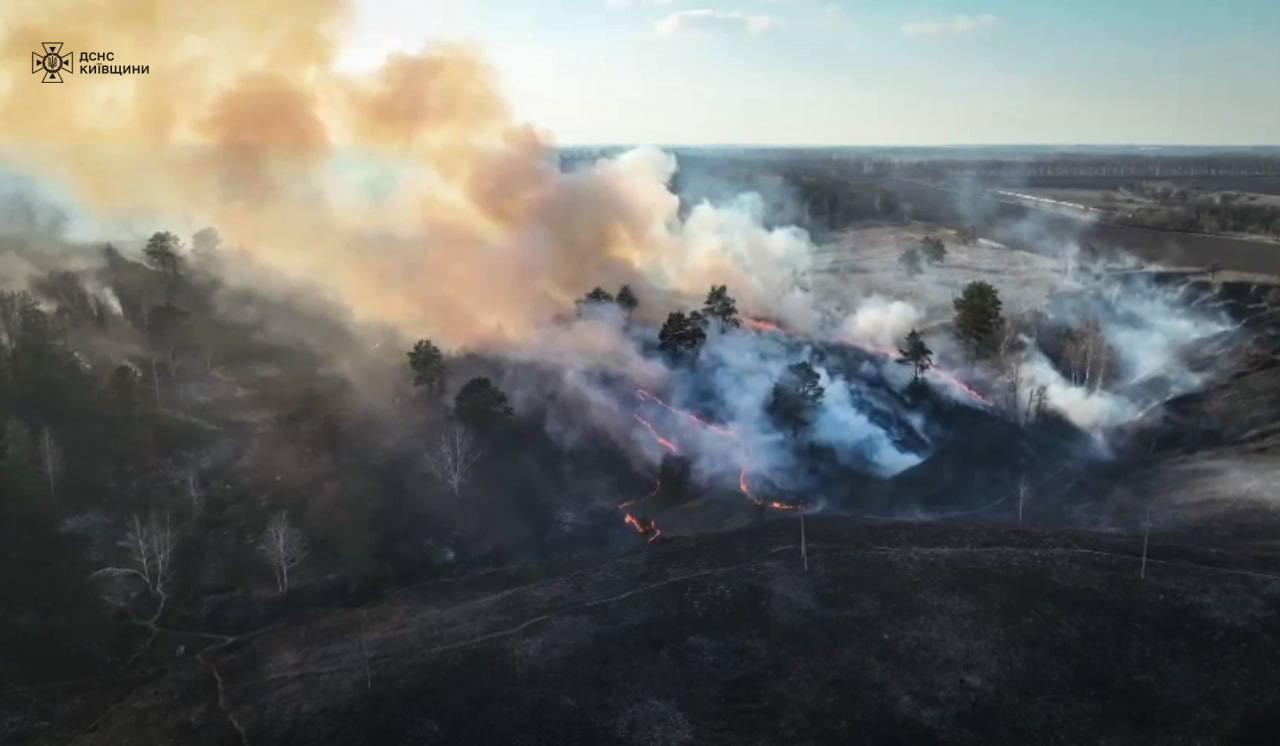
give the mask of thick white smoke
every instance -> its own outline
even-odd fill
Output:
[[[671,155],[647,147],[604,159],[566,178],[564,209],[602,180],[637,199],[651,246],[634,256],[643,307],[633,319],[612,305],[584,305],[577,317],[549,325],[507,348],[504,354],[561,369],[562,400],[573,402],[574,417],[555,420],[563,432],[606,432],[651,468],[669,450],[632,417],[638,412],[692,461],[698,479],[731,484],[748,463],[753,476],[780,486],[803,487],[809,466],[797,459],[793,434],[781,430],[765,411],[773,388],[793,362],[812,361],[826,392],[805,438],[829,450],[847,467],[889,477],[928,457],[923,416],[875,399],[868,384],[902,392],[910,382],[910,368],[892,361],[910,329],[924,330],[942,369],[926,376],[936,391],[967,405],[988,407],[960,381],[996,395],[1005,375],[997,364],[974,366],[951,337],[951,301],[968,280],[963,265],[1001,267],[1011,250],[988,241],[955,260],[955,267],[932,268],[928,281],[908,279],[893,262],[891,282],[882,274],[823,286],[813,260],[818,250],[803,229],[767,226],[763,199],[751,193],[715,202],[702,201],[683,213],[670,184],[680,165]],[[1112,379],[1104,386],[1073,384],[1031,338],[1024,340],[1018,372],[1022,408],[1031,391],[1043,389],[1046,405],[1082,429],[1099,434],[1133,420],[1159,399],[1192,389],[1199,382],[1179,360],[1189,344],[1227,328],[1224,320],[1194,312],[1171,291],[1131,280],[1122,287],[1102,273],[1064,271],[1059,257],[1076,249],[1059,247],[1039,266],[1021,261],[1018,287],[1001,288],[999,274],[982,275],[1019,302],[1018,311],[1037,311],[1049,322],[1072,328],[1094,321],[1114,354]],[[668,311],[695,309],[712,284],[726,284],[744,314],[775,320],[784,334],[711,328],[696,363],[676,365],[656,351],[656,329]],[[848,343],[872,351],[879,362],[860,372],[831,367],[805,344]],[[671,405],[702,416],[717,427],[709,428],[634,399],[635,387],[659,393]],[[909,447],[894,427],[914,430]],[[1152,377],[1161,379],[1158,386],[1139,385]],[[1025,286],[1024,279],[1033,277],[1039,288]],[[1029,306],[1037,296],[1044,308]]]
[[[859,303],[853,313],[846,317],[839,330],[850,341],[882,348],[894,349],[912,329],[921,326],[925,314],[907,301],[895,299],[889,299],[879,295],[872,295]]]

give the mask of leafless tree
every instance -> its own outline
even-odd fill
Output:
[[[1092,391],[1098,390],[1105,381],[1110,355],[1110,351],[1099,321],[1094,319],[1084,323],[1080,328],[1073,331],[1066,345],[1066,354],[1071,380],[1074,385],[1083,386]]]
[[[190,500],[193,514],[199,514],[203,500],[203,495],[199,487],[196,473],[194,468],[189,468],[186,473],[184,481],[187,493]]]
[[[995,359],[998,370],[999,387],[1007,400],[1005,406],[1016,416],[1020,414],[1021,406],[1021,395],[1024,361],[1024,353],[1023,344],[1016,333],[1006,326],[1006,331],[1000,341]]]
[[[282,596],[288,592],[290,570],[300,564],[309,555],[309,547],[305,537],[300,530],[293,526],[286,511],[280,511],[272,517],[263,534],[258,546],[260,552],[271,565],[275,576],[278,591]]]
[[[171,564],[174,547],[173,532],[170,518],[168,514],[162,519],[153,513],[145,522],[137,513],[131,517],[125,536],[117,543],[124,550],[127,561],[125,565],[102,568],[92,575],[101,578],[133,578],[140,581],[151,598],[155,598],[155,607],[150,616],[143,618],[135,617],[129,612],[136,622],[154,628],[165,609],[172,571]],[[127,597],[109,593],[102,598],[113,605],[128,609],[132,600],[132,593]]]
[[[1019,527],[1023,524],[1024,507],[1027,500],[1030,495],[1031,487],[1029,478],[1024,474],[1019,477],[1017,485],[1018,500],[1017,505],[1017,513]]]
[[[1043,385],[1029,387],[1026,397],[1025,406],[1022,412],[1021,421],[1025,424],[1036,422],[1045,412],[1048,406],[1048,387]]]
[[[1004,407],[1019,424],[1030,424],[1039,419],[1047,407],[1047,386],[1029,384],[1024,374],[1027,350],[1032,344],[1026,333],[1028,327],[1024,324],[1010,324],[1000,342],[996,358],[999,371],[999,380],[1004,397]]]
[[[463,487],[469,479],[474,468],[482,454],[482,450],[469,429],[460,424],[455,423],[443,432],[434,449],[427,456],[427,465],[432,474],[449,487],[455,495],[460,495]]]

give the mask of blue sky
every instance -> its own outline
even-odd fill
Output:
[[[856,0],[360,0],[357,21],[341,63],[352,70],[372,66],[391,50],[417,50],[437,40],[465,41],[478,46],[498,69],[503,88],[518,116],[548,130],[563,144],[604,143],[895,144],[1053,143],[1280,144],[1280,1],[1098,0],[941,0],[874,3]]]

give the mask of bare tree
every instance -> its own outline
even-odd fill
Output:
[[[1024,507],[1028,497],[1030,496],[1031,487],[1029,478],[1024,474],[1019,477],[1017,488],[1018,497],[1017,508],[1018,524],[1020,527],[1023,523]]]
[[[1098,320],[1092,319],[1072,332],[1066,346],[1066,356],[1073,385],[1086,387],[1090,391],[1097,391],[1105,381],[1110,354],[1110,350]]]
[[[192,513],[199,515],[203,500],[203,495],[199,487],[196,472],[194,468],[189,468],[186,473],[185,478],[185,485],[188,496],[191,502]]]
[[[1048,407],[1048,387],[1044,385],[1031,386],[1027,393],[1025,407],[1022,413],[1022,423],[1029,424],[1038,421],[1044,414]]]
[[[92,576],[103,578],[132,578],[141,581],[150,597],[156,600],[154,609],[150,616],[142,618],[135,617],[129,608],[133,595],[126,597],[110,594],[102,596],[110,604],[128,610],[135,622],[154,628],[165,609],[172,570],[171,565],[174,545],[171,521],[167,513],[162,520],[153,513],[145,522],[137,513],[132,516],[125,536],[117,544],[124,550],[128,564],[100,569]]]
[[[455,495],[460,495],[463,487],[469,479],[474,467],[482,455],[482,450],[469,429],[459,423],[453,423],[441,436],[434,450],[427,454],[427,466],[435,477],[448,486]]]
[[[305,537],[300,530],[293,526],[286,511],[280,511],[271,518],[258,545],[259,551],[271,565],[276,580],[278,592],[282,595],[287,594],[289,587],[289,571],[300,564],[309,554],[309,547]]]
[[[1004,406],[1018,424],[1026,425],[1037,421],[1044,413],[1047,407],[1047,386],[1032,384],[1025,375],[1027,349],[1034,343],[1012,322],[998,345],[996,359],[999,372],[998,380],[1004,395]]]

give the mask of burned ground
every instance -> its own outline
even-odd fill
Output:
[[[834,518],[807,520],[808,571],[801,564],[798,520],[790,516],[721,535],[672,540],[604,562],[411,587],[365,609],[333,613],[213,646],[119,693],[120,703],[91,723],[67,717],[51,743],[126,744],[146,732],[150,743],[214,744],[635,743],[1027,743],[1245,743],[1265,739],[1279,724],[1280,556],[1272,549],[1222,555],[1216,548],[1153,541],[1143,580],[1140,541],[1134,537],[952,526],[869,526]]]
[[[1116,392],[1150,408],[1115,429],[1091,431],[1054,414],[1018,423],[955,354],[915,389],[889,338],[815,339],[766,320],[746,319],[737,339],[819,364],[856,394],[858,409],[912,465],[884,470],[793,432],[773,455],[790,470],[785,486],[753,459],[727,418],[726,390],[696,376],[686,391],[644,390],[626,375],[595,382],[618,422],[590,420],[559,364],[466,353],[451,357],[453,384],[482,375],[515,393],[516,419],[484,443],[491,456],[465,497],[447,493],[423,467],[423,453],[447,422],[447,404],[407,387],[401,344],[247,295],[224,295],[235,314],[205,304],[198,284],[182,291],[195,344],[160,354],[137,339],[150,325],[128,299],[158,293],[156,273],[117,257],[108,263],[124,317],[70,326],[69,344],[140,370],[156,401],[133,424],[149,424],[137,446],[100,440],[145,464],[153,449],[170,461],[156,475],[104,483],[85,469],[68,486],[93,485],[67,525],[96,538],[98,548],[70,546],[55,581],[98,609],[86,578],[115,539],[89,509],[140,510],[148,488],[191,512],[178,559],[182,584],[155,632],[96,609],[71,626],[43,607],[10,615],[22,629],[51,631],[3,662],[22,673],[0,695],[0,738],[35,743],[304,744],[826,742],[1250,742],[1275,731],[1279,564],[1275,502],[1278,342],[1275,281],[1231,271],[1162,270],[1098,260],[1108,293],[1169,291],[1177,306],[1229,319],[1222,329],[1178,350],[1177,366],[1198,378],[1190,388],[1153,375],[1116,383]],[[814,293],[902,293],[901,247],[932,233],[947,238],[951,254],[910,288],[932,343],[948,345],[952,297],[975,278],[1000,282],[1011,312],[1097,293],[1055,254],[998,242],[1000,220],[977,243],[959,244],[960,226],[897,221],[862,223],[813,252]],[[315,549],[289,596],[275,596],[254,548],[256,526],[277,507],[293,508]],[[719,470],[695,468],[699,438],[719,450]],[[800,557],[798,507],[806,508],[808,570]],[[1106,246],[1080,246],[1082,258],[1100,259]],[[1142,545],[1149,529],[1151,553],[1142,579]],[[1050,332],[1043,353],[1062,367]],[[659,357],[646,337],[637,349]]]

